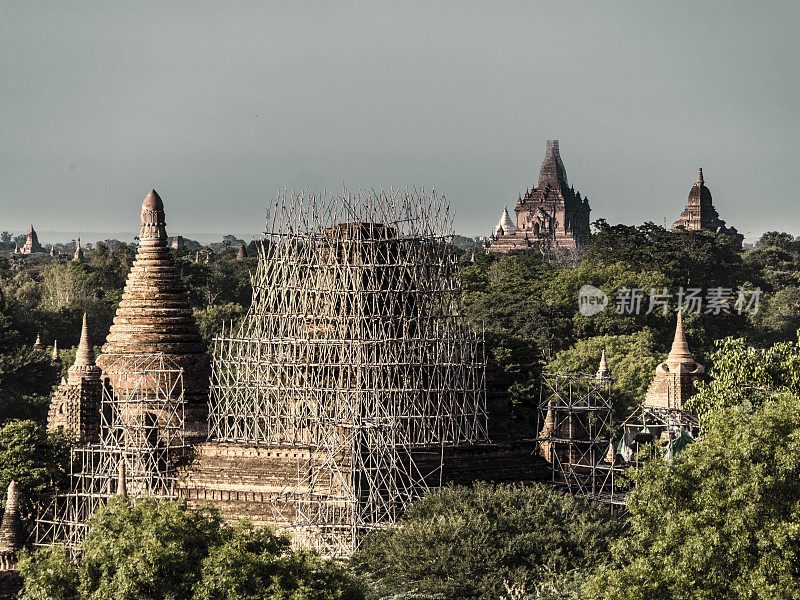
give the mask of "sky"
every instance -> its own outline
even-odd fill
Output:
[[[591,201],[591,218],[629,224],[673,222],[679,216],[700,166],[720,216],[752,240],[768,229],[800,234],[800,1],[468,2],[302,2],[42,2],[0,0],[0,230],[25,231],[31,221],[39,231],[135,232],[141,201],[152,187],[164,198],[169,234],[208,232],[255,234],[263,230],[266,207],[280,189],[324,188],[421,187],[447,195],[459,234],[489,234],[504,207],[536,183],[548,136],[558,138],[569,181]]]

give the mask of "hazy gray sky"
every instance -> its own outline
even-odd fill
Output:
[[[140,202],[152,186],[164,198],[169,232],[260,232],[267,201],[281,188],[320,187],[422,186],[445,192],[456,214],[456,230],[467,235],[488,233],[504,206],[536,182],[548,134],[557,134],[570,182],[590,198],[592,217],[633,224],[677,219],[700,165],[721,216],[750,238],[770,228],[800,234],[800,1],[450,2],[46,2],[0,0],[0,229],[23,230],[31,220],[39,230],[128,231],[136,228]]]

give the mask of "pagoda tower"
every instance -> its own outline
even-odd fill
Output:
[[[19,508],[19,495],[16,481],[11,481],[7,489],[6,505],[0,526],[0,572],[4,575],[17,571],[17,563],[18,553],[23,547],[26,540],[26,535],[21,522]],[[2,576],[0,580],[0,588],[4,593],[9,587],[13,588],[15,583]]]
[[[244,260],[248,257],[246,249],[245,244],[241,244],[239,247],[237,255],[237,260]]]
[[[654,378],[648,388],[643,406],[649,408],[672,409],[683,410],[685,402],[697,392],[695,383],[704,377],[705,371],[703,366],[695,361],[689,349],[684,332],[682,312],[678,312],[676,329],[671,349],[666,361],[657,366]]]
[[[162,353],[183,369],[183,379],[187,411],[187,430],[190,420],[194,419],[198,427],[205,424],[209,378],[209,366],[208,357],[183,284],[173,260],[166,228],[164,205],[156,191],[152,190],[145,198],[141,208],[140,221],[139,248],[126,282],[122,298],[97,364],[106,374],[118,357]]]
[[[84,262],[85,257],[84,252],[81,246],[80,238],[77,239],[75,254],[72,259],[73,262]]]
[[[34,229],[33,225],[31,224],[29,231],[27,234],[26,242],[21,250],[21,254],[26,254],[41,253],[46,252],[39,242],[37,234]]]
[[[726,222],[720,218],[718,213],[713,205],[711,193],[705,185],[702,167],[698,169],[697,179],[689,192],[687,204],[678,220],[674,222],[672,232],[680,228],[695,231],[703,230],[728,234],[738,239],[739,243],[743,243],[743,236],[733,227],[726,226]]]
[[[598,369],[596,373],[595,378],[599,380],[611,379],[611,372],[608,366],[605,353],[605,350],[602,350],[601,358]]]
[[[77,349],[74,363],[68,370],[68,377],[62,380],[51,400],[48,417],[48,432],[55,432],[60,428],[74,440],[97,441],[99,434],[99,412],[102,398],[101,371],[96,362],[89,334],[87,315],[84,312],[80,341]]]

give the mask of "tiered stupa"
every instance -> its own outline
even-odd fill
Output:
[[[46,252],[39,242],[37,234],[34,229],[32,223],[27,235],[26,242],[21,250],[21,254],[28,254],[39,253]]]
[[[643,406],[650,408],[671,409],[683,409],[685,401],[697,392],[695,383],[703,378],[705,371],[703,366],[694,360],[687,343],[683,325],[682,312],[678,313],[675,335],[671,349],[666,361],[657,366],[655,376],[648,388]]]
[[[508,211],[507,205],[505,207],[498,223],[494,230],[494,236],[514,235],[516,229]]]
[[[89,334],[87,315],[84,314],[81,336],[74,363],[68,370],[67,380],[62,380],[51,401],[48,417],[48,432],[54,432],[60,428],[68,435],[75,440],[97,441],[99,434],[99,414],[102,393],[101,380],[101,370],[96,364]]]
[[[19,496],[16,481],[11,481],[7,489],[6,504],[0,527],[0,571],[9,571],[16,570],[17,554],[24,544],[26,537],[22,527],[19,511]]]
[[[205,426],[209,375],[208,357],[180,275],[173,261],[165,226],[165,215],[163,203],[156,191],[152,190],[145,199],[141,209],[139,247],[125,286],[122,298],[97,364],[107,373],[120,355],[138,355],[163,353],[183,369],[185,397],[188,404],[186,416],[187,428]]]
[[[248,257],[246,249],[245,244],[241,244],[239,247],[237,255],[237,260],[244,260]]]
[[[34,343],[33,347],[34,351],[40,352],[44,352],[45,348],[44,344],[41,342],[41,338],[40,334],[37,334],[37,337],[35,342]]]

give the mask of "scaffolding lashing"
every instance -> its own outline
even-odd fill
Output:
[[[177,498],[176,470],[186,455],[184,408],[183,369],[162,353],[136,355],[119,355],[103,373],[104,378],[100,414],[100,443],[75,447],[71,452],[69,489],[57,492],[40,506],[33,537],[36,545],[66,544],[74,553],[85,536],[87,519],[118,492],[118,475],[124,462],[126,493],[134,499],[144,496],[163,498]]]
[[[283,495],[300,498],[291,511],[283,504],[287,526],[299,529],[305,542],[326,554],[345,555],[353,551],[364,531],[393,522],[407,503],[426,489],[426,476],[414,466],[414,450],[487,442],[483,346],[462,317],[459,265],[452,250],[452,223],[444,197],[406,190],[329,196],[323,193],[280,194],[272,211],[252,282],[253,300],[243,323],[234,330],[226,329],[215,339],[209,409],[209,435],[212,440],[309,448],[310,457]]]
[[[613,409],[610,390],[611,379],[584,374],[543,374],[539,408],[538,440],[541,455],[550,463],[553,482],[565,486],[570,493],[614,506],[624,504],[624,493],[619,485],[620,466],[616,463],[613,445]]]

